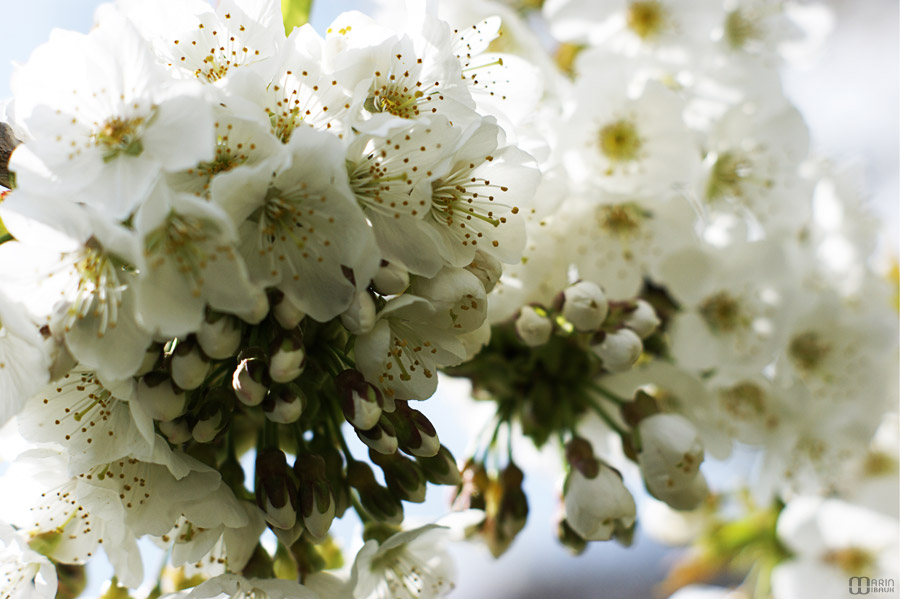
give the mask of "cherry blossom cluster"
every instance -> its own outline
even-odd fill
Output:
[[[755,448],[761,465],[749,484],[762,511],[770,568],[789,598],[793,571],[825,553],[847,573],[864,571],[849,543],[795,538],[791,531],[844,513],[844,505],[814,497],[853,486],[845,465],[866,461],[872,436],[897,399],[897,312],[891,308],[891,287],[874,266],[878,223],[867,214],[859,175],[815,156],[802,115],[783,93],[779,67],[816,41],[816,6],[777,0],[456,0],[449,2],[382,0],[378,21],[357,12],[343,13],[320,35],[307,25],[286,33],[278,0],[117,0],[98,9],[90,34],[57,31],[15,73],[6,119],[19,139],[0,212],[0,425],[11,421],[28,448],[5,471],[2,485],[19,491],[5,503],[0,530],[1,596],[47,597],[78,582],[82,564],[104,551],[116,572],[108,596],[140,587],[144,578],[139,539],[148,538],[167,551],[167,573],[149,595],[185,598],[438,598],[455,587],[443,525],[403,529],[404,504],[423,502],[428,483],[455,486],[453,510],[469,510],[463,532],[500,556],[528,519],[527,445],[557,447],[562,465],[557,537],[576,553],[593,541],[632,542],[637,516],[635,485],[642,485],[668,515],[715,509],[703,460],[728,458],[736,444]],[[494,410],[472,454],[459,464],[415,402],[435,394],[439,372],[471,379],[474,397]],[[342,572],[330,530],[334,520],[353,511],[364,522],[363,547]]]
[[[788,57],[810,52],[820,34],[821,7],[772,0],[696,1],[687,0],[548,0],[502,11],[505,48],[527,58],[541,71],[542,102],[514,132],[538,159],[543,175],[539,204],[526,223],[528,239],[523,262],[506,269],[488,300],[493,332],[489,345],[473,360],[449,370],[472,379],[476,398],[495,402],[497,429],[558,446],[566,464],[558,529],[561,542],[580,552],[587,541],[614,538],[628,544],[635,517],[635,503],[623,480],[643,484],[650,495],[680,511],[702,506],[710,491],[700,466],[705,456],[726,460],[736,444],[755,448],[761,464],[750,484],[759,502],[800,493],[828,493],[841,484],[842,463],[862,455],[885,413],[895,408],[897,395],[897,312],[891,308],[892,285],[873,267],[879,224],[866,211],[860,173],[819,158],[810,149],[810,134],[801,114],[782,91],[779,69]],[[485,508],[486,519],[471,531],[499,553],[523,525],[528,509],[521,492],[522,465],[495,435],[466,465],[461,505]],[[498,5],[471,1],[441,7],[441,16],[454,23],[477,18]]]
[[[344,579],[322,577],[320,597],[434,596],[451,590],[454,581],[441,548],[447,528],[430,526],[402,532],[403,502],[423,502],[427,484],[458,483],[458,466],[427,417],[412,406],[435,393],[438,369],[468,360],[490,336],[486,297],[507,264],[521,260],[525,222],[540,175],[533,158],[507,138],[502,125],[518,59],[487,51],[499,33],[500,19],[479,20],[458,29],[418,9],[391,30],[356,12],[341,15],[322,37],[307,25],[285,34],[280,1],[224,0],[214,7],[201,0],[121,0],[99,7],[89,34],[57,31],[14,74],[7,118],[20,142],[9,163],[11,186],[0,207],[5,236],[0,251],[0,425],[11,419],[30,446],[5,472],[3,486],[21,491],[4,503],[3,551],[15,557],[1,584],[4,596],[54,596],[55,563],[62,587],[95,555],[106,552],[119,585],[136,589],[145,578],[138,540],[147,536],[168,551],[169,563],[212,579],[189,596],[313,597],[314,576],[325,567],[331,521],[352,510],[366,523],[365,545]],[[268,528],[278,540],[264,548],[259,538]],[[293,568],[295,582],[273,580]]]

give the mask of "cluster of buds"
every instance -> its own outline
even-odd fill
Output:
[[[522,307],[514,320],[515,331],[522,343],[529,347],[538,347],[546,345],[554,334],[566,336],[577,335],[586,338],[591,350],[599,357],[606,372],[621,372],[629,370],[643,353],[642,341],[656,332],[661,323],[653,307],[643,299],[626,302],[609,302],[601,287],[590,281],[582,280],[570,286],[558,294],[551,307],[532,305]]]
[[[286,546],[291,546],[305,532],[314,541],[324,540],[334,518],[341,515],[346,508],[346,504],[339,505],[332,485],[328,476],[328,468],[324,457],[315,453],[302,453],[295,458],[293,466],[289,468],[285,454],[281,449],[269,448],[258,451],[256,462],[256,502],[265,515],[266,520]]]

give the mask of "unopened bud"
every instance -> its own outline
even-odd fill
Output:
[[[420,503],[425,500],[426,492],[426,482],[425,477],[418,465],[414,462],[397,453],[387,456],[370,450],[370,460],[381,468],[388,488],[394,496],[401,500],[416,503]]]
[[[242,352],[238,359],[238,365],[232,376],[232,387],[239,400],[246,405],[251,406],[259,405],[265,397],[271,382],[268,372],[268,365],[262,352],[257,348],[252,348]]]
[[[600,357],[606,370],[613,373],[623,372],[631,369],[642,353],[643,347],[640,337],[630,329],[624,328],[606,334],[602,342],[592,347],[593,351]]]
[[[345,370],[337,376],[335,382],[341,396],[341,404],[345,419],[357,429],[369,430],[377,424],[382,414],[383,398],[381,391],[371,383],[367,382],[361,373],[355,370]]]
[[[378,485],[369,466],[362,462],[354,461],[347,466],[347,478],[351,486],[357,490],[363,508],[377,521],[389,524],[398,525],[403,521],[403,504],[385,488]]]
[[[492,524],[489,528],[490,533],[487,537],[488,548],[495,557],[499,557],[507,550],[518,534],[525,527],[529,510],[527,499],[522,487],[524,477],[522,472],[515,464],[511,463],[501,473],[498,481],[499,497],[495,513],[491,515]]]
[[[209,312],[196,333],[197,340],[204,353],[211,358],[219,360],[233,356],[240,346],[242,331],[236,319],[227,315]]]
[[[168,367],[172,374],[172,380],[181,388],[189,391],[202,385],[209,371],[210,363],[200,348],[195,337],[191,336],[184,340],[180,340],[172,353],[172,360]]]
[[[57,578],[57,585],[55,599],[75,599],[81,596],[87,585],[87,581],[84,565],[56,563],[55,567]],[[32,597],[37,596],[26,592],[25,597]],[[16,596],[19,596],[17,591]]]
[[[565,503],[566,519],[574,532],[585,540],[592,541],[610,540],[618,527],[629,527],[634,523],[636,512],[634,499],[624,485],[620,473],[601,463],[595,478],[587,478],[576,469],[571,470],[565,482]]]
[[[408,271],[401,265],[382,260],[381,264],[374,276],[372,282],[374,287],[377,292],[383,295],[394,295],[399,294],[406,290],[410,282]]]
[[[490,479],[484,465],[469,459],[466,463],[461,474],[462,481],[457,489],[452,504],[452,510],[457,511],[471,509],[486,510],[486,497],[490,484]]]
[[[235,402],[234,393],[228,388],[218,387],[209,391],[204,398],[196,417],[196,421],[191,433],[195,441],[199,443],[208,443],[214,440],[219,433],[226,428],[232,415]]]
[[[371,449],[379,453],[389,455],[395,453],[398,448],[398,440],[393,425],[383,417],[380,422],[374,427],[368,430],[364,430],[356,429],[357,437]]]
[[[321,456],[313,454],[298,455],[294,465],[294,472],[300,482],[299,489],[300,515],[302,515],[306,529],[313,538],[319,540],[323,539],[327,533],[335,516],[335,504],[326,472],[326,466],[325,461]]]
[[[494,257],[479,250],[475,254],[474,261],[464,268],[477,277],[484,287],[485,293],[490,293],[499,280],[502,273],[502,263]]]
[[[581,555],[587,547],[587,541],[575,532],[569,524],[567,520],[564,518],[558,522],[557,531],[557,537],[560,543],[568,549],[574,555]]]
[[[416,460],[422,469],[425,476],[428,481],[434,484],[445,485],[459,485],[462,480],[459,469],[453,456],[445,446],[441,445],[438,455],[430,457],[417,457]]]
[[[623,322],[625,326],[635,332],[641,339],[645,339],[654,333],[660,325],[660,321],[653,307],[647,302],[641,299],[637,299],[634,311],[629,312]]]
[[[587,478],[591,479],[596,477],[599,472],[600,463],[594,456],[592,445],[586,439],[579,437],[575,437],[566,444],[566,458],[569,464]]]
[[[169,442],[175,445],[187,442],[192,439],[191,429],[187,421],[184,417],[180,417],[173,420],[165,422],[159,422],[159,429]]]
[[[604,293],[600,287],[591,281],[581,281],[565,289],[563,295],[562,316],[580,332],[588,332],[598,330],[606,318],[609,310],[608,302]]]
[[[549,341],[553,328],[552,322],[544,315],[531,306],[523,306],[515,322],[515,329],[518,336],[528,347],[535,347],[543,345]]]
[[[674,488],[660,488],[656,487],[651,491],[649,483],[647,486],[649,492],[657,499],[664,502],[672,508],[676,510],[685,511],[693,510],[700,506],[709,495],[709,489],[708,484],[702,472],[699,472],[688,484],[679,486]]]
[[[257,503],[265,513],[266,520],[275,527],[283,529],[292,529],[296,522],[298,502],[296,486],[290,474],[284,453],[277,449],[263,449],[258,452],[256,462],[256,475],[257,479],[256,492]]]
[[[165,422],[176,418],[184,413],[186,401],[186,395],[180,388],[176,388],[167,373],[155,371],[143,376],[137,386],[135,394],[136,399],[147,411],[154,420]]]
[[[290,424],[298,420],[306,407],[306,397],[300,388],[292,384],[271,389],[262,403],[262,407],[266,418],[273,422],[281,424]]]
[[[255,302],[252,308],[246,311],[235,313],[240,319],[249,324],[254,325],[259,323],[268,315],[269,309],[269,302],[265,293],[261,291],[255,296]]]
[[[396,401],[395,411],[389,415],[389,419],[394,425],[400,449],[409,454],[418,457],[432,457],[438,454],[441,446],[435,428],[425,415],[418,411],[409,407],[408,402],[404,401]]]
[[[345,312],[340,315],[341,321],[345,328],[353,335],[363,335],[371,331],[374,327],[376,320],[376,307],[374,301],[368,291],[362,291],[357,293],[354,300]]]
[[[275,318],[279,325],[286,330],[291,330],[297,327],[305,316],[305,312],[301,309],[292,298],[276,288],[270,292],[270,302],[272,311]]]
[[[287,383],[298,377],[304,371],[306,360],[306,354],[300,331],[296,329],[278,337],[270,348],[269,373],[272,380],[279,383]]]
[[[160,360],[162,354],[163,344],[154,342],[147,349],[140,365],[134,375],[135,377],[139,377],[150,372],[156,368]]]
[[[335,518],[341,518],[351,504],[350,491],[344,475],[344,461],[340,452],[330,445],[324,444],[317,446],[315,440],[312,445],[317,455],[321,456],[324,460],[326,477],[329,482],[335,504]]]
[[[700,465],[704,458],[704,449],[695,426],[686,418],[678,414],[668,413],[659,413],[642,420],[637,427],[641,448],[637,457],[648,491],[655,497],[667,503],[676,509],[691,509],[699,504],[706,495],[705,480],[699,472]],[[694,481],[699,475],[701,482]]]

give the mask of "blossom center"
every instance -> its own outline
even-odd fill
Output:
[[[725,20],[724,27],[724,37],[729,47],[735,50],[739,50],[743,48],[747,42],[759,39],[762,35],[756,22],[742,11],[737,9],[728,13]]]
[[[167,258],[173,260],[178,271],[192,279],[194,283],[193,294],[199,296],[204,282],[202,272],[207,266],[210,256],[205,246],[215,235],[216,225],[211,221],[190,215],[171,212],[162,226],[151,232],[147,237],[145,251],[146,256],[158,254],[157,263],[151,263],[151,266],[158,266]]]
[[[624,203],[626,204],[611,205],[600,207],[598,217],[601,228],[611,234],[621,237],[627,237],[635,235],[640,229],[643,221],[646,215],[640,207],[633,203]]]
[[[606,125],[600,130],[598,140],[601,152],[610,160],[614,162],[630,162],[638,159],[642,143],[636,127],[631,121],[623,119]]]
[[[809,372],[816,370],[821,364],[830,352],[831,347],[822,341],[818,333],[810,331],[795,336],[791,341],[789,347],[789,354],[794,363],[802,370]]]
[[[144,118],[125,119],[117,116],[105,122],[95,134],[94,139],[95,144],[104,147],[104,153],[103,158],[104,162],[110,162],[122,154],[133,157],[138,156],[143,152],[143,146],[140,137]]]
[[[121,304],[124,287],[119,283],[116,265],[92,237],[77,257],[74,266],[77,273],[77,278],[73,301],[68,310],[64,326],[67,331],[73,327],[76,321],[89,316],[100,319],[97,336],[103,337],[108,327],[115,327],[118,319],[118,309]]]
[[[874,565],[875,560],[872,554],[864,549],[856,547],[847,547],[849,548],[837,549],[826,552],[822,560],[837,567],[847,574],[860,574],[870,571]]]
[[[720,397],[724,408],[731,414],[739,418],[746,419],[757,417],[763,414],[765,410],[765,393],[759,386],[754,383],[748,381],[744,381],[726,389],[720,390]]]
[[[626,18],[626,24],[637,36],[644,40],[650,39],[659,35],[664,27],[665,23],[666,12],[661,3],[656,0],[633,1],[627,9]]]
[[[715,294],[706,299],[700,306],[699,311],[701,316],[712,330],[719,332],[732,332],[744,323],[740,302],[724,291]]]

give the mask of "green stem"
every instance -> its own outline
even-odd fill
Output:
[[[349,494],[351,500],[352,506],[363,524],[364,525],[369,522],[373,521],[371,517],[362,505],[353,489]]]
[[[607,389],[593,382],[589,382],[588,385],[592,390],[609,400],[620,405],[631,403],[630,400],[620,397]]]
[[[481,463],[486,463],[490,451],[496,443],[499,433],[500,428],[504,424],[505,420],[502,416],[498,415],[497,417],[497,422],[495,426],[489,442],[485,448],[482,458]]]
[[[333,418],[329,418],[325,417],[327,432],[337,441],[339,446],[344,454],[347,461],[348,465],[353,462],[356,461],[340,429],[340,425],[336,424]]]
[[[629,435],[630,433],[623,428],[617,423],[613,419],[594,398],[587,397],[588,404],[609,427],[622,437]]]

